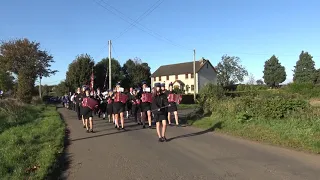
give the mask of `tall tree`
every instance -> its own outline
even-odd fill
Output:
[[[285,67],[281,65],[281,64],[278,59],[274,54],[270,59],[266,61],[264,67],[264,72],[263,70],[264,75],[263,77],[266,84],[271,87],[275,87],[286,80],[286,74]]]
[[[78,55],[74,61],[70,64],[69,65],[68,70],[66,73],[66,84],[70,91],[72,90],[73,91],[78,87],[82,86],[83,85],[89,85],[90,83],[90,79],[92,71],[92,69],[94,66],[94,61],[92,57],[87,54],[80,54],[82,55]]]
[[[19,39],[17,40],[12,40],[2,43],[0,47],[0,53],[3,57],[1,62],[5,67],[4,69],[9,71],[17,75],[18,81],[17,97],[23,102],[27,102],[27,103],[31,102],[33,89],[34,87],[35,81],[39,74],[48,72],[48,76],[56,71],[50,70],[50,63],[53,63],[52,57],[45,51],[40,50],[40,43],[32,41],[32,42],[27,39]],[[43,57],[50,57],[49,60]]]
[[[316,84],[320,84],[320,67],[316,72],[316,78],[315,82]]]
[[[66,94],[67,92],[68,94],[69,87],[68,89],[67,85],[65,81],[63,81],[61,82],[52,89],[53,91],[53,93],[54,91],[56,95],[61,97],[62,96]]]
[[[260,79],[256,81],[256,84],[259,85],[263,85],[264,84],[263,80]]]
[[[109,70],[108,72],[109,66],[109,58],[104,58],[94,66],[95,82],[95,87],[98,88],[104,88],[104,85],[106,86],[105,88],[108,87],[109,83]],[[121,68],[121,66],[118,60],[112,58],[111,60],[111,64],[112,82],[112,86],[114,86],[117,82],[122,80],[121,73],[120,74]]]
[[[316,75],[315,62],[313,61],[313,57],[307,52],[302,51],[299,57],[299,59],[296,63],[295,69],[293,70],[294,74],[293,81],[297,83],[304,83],[306,82],[315,83],[316,79]]]
[[[151,80],[150,79],[151,74],[149,65],[147,64],[149,63],[143,63],[140,58],[136,58],[133,60],[130,59],[124,64],[122,69],[124,73],[128,83],[131,85],[129,86],[136,86],[140,84],[143,80],[147,81],[147,83],[150,83]]]
[[[218,64],[216,68],[218,74],[217,76],[219,84],[224,85],[222,86],[230,85],[234,84],[238,82],[242,82],[243,81],[245,76],[248,76],[248,73],[246,69],[241,65],[241,61],[239,57],[224,55],[221,60]]]
[[[14,82],[14,78],[10,73],[0,69],[0,90],[6,91],[13,90]]]

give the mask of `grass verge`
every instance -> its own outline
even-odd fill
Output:
[[[64,144],[65,126],[54,106],[43,107],[43,105],[33,106],[23,106],[19,106],[20,110],[24,112],[20,114],[21,118],[25,117],[24,121],[13,123],[16,122],[11,120],[8,116],[6,120],[11,123],[3,123],[3,131],[0,135],[0,175],[1,179],[45,179],[54,170],[58,157],[63,150]],[[9,114],[2,113],[2,116]]]
[[[277,120],[270,119],[268,120],[253,120],[244,123],[233,119],[229,117],[220,117],[216,115],[211,115],[211,116],[198,119],[189,120],[188,123],[194,126],[199,128],[208,129],[213,127],[217,127],[217,124],[219,124],[218,128],[214,128],[215,131],[256,141],[263,142],[269,144],[281,146],[297,150],[319,154],[320,154],[320,119],[312,121],[307,120],[303,121],[295,119]]]

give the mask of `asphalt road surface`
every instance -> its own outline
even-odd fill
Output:
[[[116,130],[113,125],[108,123],[104,120],[94,117],[94,127],[95,133],[86,133],[81,122],[77,120],[75,112],[60,107],[58,110],[60,112],[67,124],[70,132],[69,139],[70,144],[66,150],[66,157],[65,162],[68,165],[62,174],[60,179],[91,180],[208,180],[316,180],[320,180],[320,157],[316,155],[312,155],[244,140],[190,127],[169,127],[167,131],[168,142],[159,143],[155,129],[144,129],[127,119],[126,125],[128,130],[124,132]]]

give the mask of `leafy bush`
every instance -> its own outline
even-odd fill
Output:
[[[219,86],[211,84],[207,84],[207,85],[203,87],[200,91],[199,96],[197,100],[199,105],[203,108],[203,110],[205,113],[212,112],[212,108],[214,108],[217,102],[225,97],[225,92],[222,86]]]
[[[297,93],[302,95],[306,97],[306,98],[319,97],[320,97],[320,85],[315,85],[311,83],[293,83],[289,84],[283,88],[286,92],[291,93]]]
[[[253,91],[264,90],[268,89],[268,86],[264,85],[245,85],[242,84],[238,85],[236,90],[239,91]]]

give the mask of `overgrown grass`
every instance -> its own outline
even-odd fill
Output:
[[[254,91],[253,93],[243,94],[238,97],[231,98],[223,96],[222,89],[209,84],[200,94],[199,103],[203,112],[210,115],[202,118],[196,117],[190,117],[188,123],[200,128],[211,129],[232,135],[276,145],[292,148],[303,151],[315,153],[320,153],[320,108],[315,105],[315,102],[311,103],[302,95],[298,93],[290,93],[285,89],[281,89],[274,91]]]
[[[50,106],[46,107],[43,105],[32,106],[32,105],[27,106],[22,104],[16,104],[12,105],[9,105],[5,108],[2,107],[0,113],[2,122],[0,126],[2,131],[0,135],[0,175],[1,179],[44,179],[54,170],[58,155],[63,151],[65,130],[65,126],[54,106]],[[10,111],[10,106],[16,106]]]

